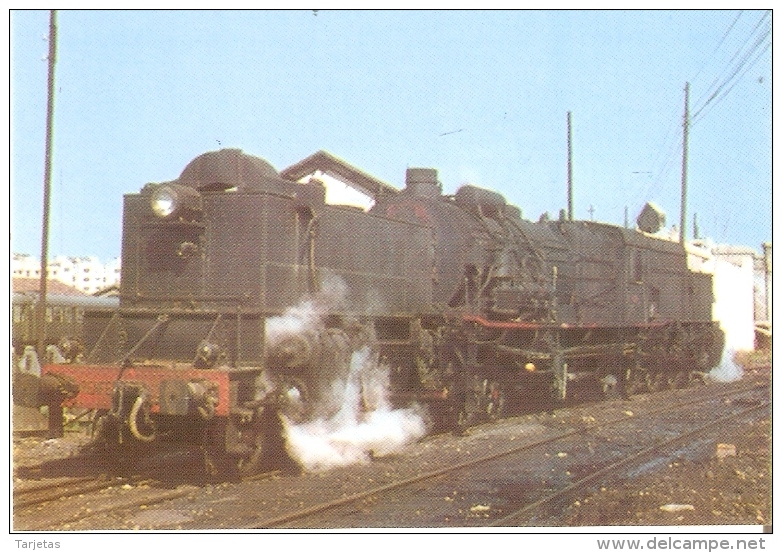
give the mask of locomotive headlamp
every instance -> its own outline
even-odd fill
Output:
[[[153,193],[151,201],[151,207],[153,212],[158,216],[162,218],[168,217],[174,212],[176,204],[176,197],[168,187],[162,187]]]
[[[159,217],[165,219],[171,219],[193,214],[201,211],[201,196],[195,189],[185,186],[174,184],[164,184],[155,189],[150,199],[150,206],[154,214]]]

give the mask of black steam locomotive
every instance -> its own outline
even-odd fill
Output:
[[[258,470],[281,413],[292,418],[314,416],[334,375],[347,370],[353,352],[365,348],[387,370],[391,396],[396,401],[423,401],[458,424],[499,416],[507,403],[539,397],[566,399],[571,383],[589,379],[604,389],[624,393],[685,384],[693,373],[705,371],[719,362],[724,337],[711,318],[712,277],[690,271],[682,244],[651,237],[649,233],[588,221],[528,221],[498,193],[465,185],[452,196],[443,195],[434,169],[407,169],[406,189],[379,195],[370,211],[325,203],[325,186],[316,180],[303,184],[284,179],[269,163],[238,150],[222,150],[195,157],[175,181],[145,185],[139,193],[125,195],[120,306],[115,312],[87,312],[87,363],[48,365],[43,371],[77,383],[80,393],[66,403],[99,410],[99,440],[115,451],[170,439],[202,443],[212,468],[243,473]],[[655,231],[656,211],[648,205],[638,220],[647,231]]]

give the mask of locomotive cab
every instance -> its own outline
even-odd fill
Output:
[[[196,157],[175,181],[146,184],[139,193],[125,195],[124,204],[120,306],[116,313],[101,319],[87,339],[87,365],[51,366],[48,370],[73,377],[83,389],[71,404],[98,409],[104,414],[100,432],[112,443],[147,443],[204,433],[216,458],[231,457],[250,471],[259,452],[270,414],[282,411],[294,417],[303,399],[313,403],[328,390],[329,381],[347,370],[351,354],[365,346],[379,348],[400,324],[409,325],[410,315],[431,313],[431,239],[428,227],[370,215],[360,210],[325,204],[325,188],[318,182],[302,184],[284,180],[267,162],[237,150],[221,150]],[[310,326],[300,332],[279,332],[280,323],[297,304],[315,308],[316,314],[297,322]]]

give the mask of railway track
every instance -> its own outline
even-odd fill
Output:
[[[757,406],[749,407],[738,412],[729,414],[665,441],[654,444],[582,478],[563,488],[517,510],[512,513],[492,522],[489,526],[498,527],[518,526],[528,518],[531,513],[539,514],[542,509],[556,502],[561,502],[584,491],[591,485],[603,478],[622,469],[637,465],[663,450],[682,443],[686,440],[694,440],[708,432],[714,429],[760,410],[764,410],[770,406],[770,402],[765,402]]]
[[[15,511],[24,508],[43,504],[53,501],[97,491],[116,486],[131,486],[150,482],[139,477],[134,478],[118,477],[112,478],[104,477],[84,477],[61,479],[43,482],[17,487],[13,493],[13,506]]]
[[[31,481],[16,486],[13,494],[14,526],[15,530],[53,529],[89,517],[142,506],[147,507],[189,495],[202,488],[196,484],[180,484],[173,487],[171,483],[148,475],[120,476],[111,477],[103,474],[96,476],[51,479],[44,481]],[[260,481],[276,475],[276,471],[255,475],[245,480],[249,481]]]
[[[460,472],[464,473],[493,461],[500,461],[547,447],[553,447],[568,440],[585,441],[583,436],[595,435],[604,429],[633,421],[677,412],[680,419],[688,409],[694,411],[710,402],[739,404],[742,396],[769,387],[766,385],[751,384],[708,393],[708,397],[688,397],[647,409],[646,396],[633,408],[638,411],[636,417],[628,417],[625,411],[606,421],[577,423],[575,428],[563,431],[558,428],[555,435],[535,440],[460,463],[456,463],[407,478],[400,479],[314,504],[306,505],[274,515],[242,516],[228,528],[276,528],[325,527],[323,521],[349,526],[345,513],[364,510],[367,505],[381,505],[390,497],[425,488],[438,479],[447,479]],[[79,521],[81,526],[90,527],[83,521],[104,515],[120,520],[135,511],[166,503],[170,506],[191,501],[205,491],[203,486],[188,484],[173,487],[152,478],[138,476],[121,479],[102,477],[96,479],[80,478],[47,483],[24,483],[14,493],[14,525],[17,530],[68,529],[70,524]],[[507,509],[503,514],[503,519],[481,520],[482,525],[506,519],[510,525],[512,516],[521,517],[535,508],[532,504],[542,500],[541,506],[557,504],[557,499],[573,494],[601,476],[619,469],[607,466],[583,477],[583,482],[571,481],[569,492],[563,488],[549,499],[539,497],[511,513]],[[245,482],[272,480],[273,472],[249,478]],[[478,434],[491,430],[496,423],[472,428],[471,433]],[[654,448],[662,448],[662,441],[656,441]],[[287,481],[293,486],[300,486],[299,481]],[[513,419],[503,422],[513,426]],[[563,422],[558,418],[548,422]],[[764,408],[753,405],[751,409]]]
[[[323,527],[332,517],[349,527],[351,523],[344,517],[365,511],[367,507],[389,501],[388,497],[404,495],[405,490],[424,489],[429,482],[485,465],[491,462],[528,452],[628,422],[628,417],[624,416],[570,430],[549,438],[525,444],[503,451],[479,457],[463,463],[455,464],[409,478],[340,498],[314,505],[276,517],[252,521],[247,524],[247,528],[304,528]],[[742,416],[768,407],[766,402],[720,418],[664,441],[657,441],[652,445],[608,465],[499,519],[493,521],[491,525],[507,526],[532,512],[569,494],[574,494],[603,477],[666,448],[688,439],[692,439],[715,427]],[[642,413],[645,418],[668,414],[674,409],[678,413],[713,402],[742,396],[763,386],[749,386],[738,390],[727,391],[704,398],[683,401],[673,406],[669,405]],[[337,516],[328,514],[337,511]]]
[[[58,506],[59,501],[51,501],[29,505],[20,512],[14,512],[14,530],[25,531],[56,529],[67,530],[70,523],[114,511],[140,507],[145,508],[150,506],[186,496],[196,490],[196,486],[181,486],[173,490],[162,490],[151,487],[149,481],[141,481],[135,486],[128,485],[104,487],[94,491],[107,492],[104,496],[96,493],[90,496],[75,496],[64,498],[67,502]],[[121,490],[126,493],[112,493]],[[128,493],[132,488],[136,493]],[[73,501],[77,497],[80,501]]]

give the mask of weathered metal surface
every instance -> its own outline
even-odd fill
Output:
[[[145,366],[141,365],[122,369],[122,381],[141,385],[150,395],[152,413],[160,413],[161,404],[166,404],[167,399],[162,397],[162,393],[167,388],[172,389],[175,382],[184,383],[205,381],[217,384],[219,392],[215,416],[227,416],[230,408],[229,385],[230,376],[227,370],[201,370],[178,366]],[[106,410],[111,409],[113,390],[120,370],[117,366],[107,365],[45,365],[43,369],[43,375],[50,374],[67,377],[79,383],[80,390],[77,397],[66,402],[64,406]]]
[[[323,184],[285,181],[267,162],[236,150],[220,150],[194,158],[175,182],[147,185],[139,193],[126,195],[124,207],[121,308],[114,313],[95,313],[87,322],[89,356],[94,364],[48,366],[46,370],[72,376],[84,388],[76,400],[80,406],[108,409],[116,380],[157,416],[191,417],[190,399],[206,397],[211,384],[218,392],[218,413],[238,416],[250,438],[259,435],[265,405],[276,411],[283,398],[316,397],[345,370],[352,351],[367,345],[391,368],[389,379],[394,397],[437,397],[453,406],[445,410],[461,417],[463,404],[477,390],[490,407],[508,391],[533,387],[565,397],[570,378],[584,374],[619,382],[630,366],[659,375],[666,362],[679,371],[685,363],[712,364],[722,341],[711,321],[711,276],[689,272],[683,246],[615,226],[585,221],[528,221],[497,192],[469,185],[443,197],[435,169],[408,169],[407,189],[390,194],[375,193],[376,204],[368,213],[356,208],[326,204]],[[318,304],[315,326],[267,345],[267,321],[306,301]]]

